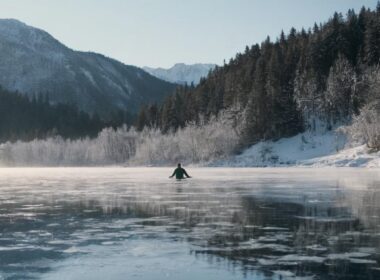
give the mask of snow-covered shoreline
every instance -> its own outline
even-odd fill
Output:
[[[318,133],[305,132],[289,138],[283,138],[277,141],[263,141],[254,145],[238,155],[232,156],[227,159],[213,162],[208,166],[223,167],[353,167],[380,168],[380,151],[376,152],[372,152],[366,146],[361,144],[353,145],[348,145],[345,140],[343,135],[337,132],[329,131],[330,132]]]

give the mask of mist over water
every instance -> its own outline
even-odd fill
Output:
[[[380,275],[380,170],[326,169],[279,169],[187,168],[192,179],[180,181],[167,179],[173,169],[163,168],[16,168],[12,169],[0,169],[0,279],[366,279],[378,279]]]

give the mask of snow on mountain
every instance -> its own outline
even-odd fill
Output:
[[[0,19],[0,85],[4,88],[31,96],[48,93],[51,103],[74,103],[81,109],[90,112],[97,112],[103,114],[108,114],[117,109],[126,109],[135,112],[141,104],[146,103],[158,102],[174,90],[175,85],[153,77],[138,67],[130,66],[96,53],[75,51],[65,46],[46,32],[13,19]]]
[[[313,167],[369,167],[380,168],[380,152],[372,152],[364,145],[359,144],[351,146],[340,132],[333,131],[312,133],[310,130],[289,138],[283,138],[277,141],[263,141],[252,146],[239,155],[233,156],[229,159],[215,162],[210,165],[215,166],[242,167],[282,167],[286,166]]]
[[[186,84],[190,85],[192,83],[195,85],[199,83],[200,79],[207,76],[210,70],[214,69],[217,66],[214,64],[197,64],[187,65],[183,63],[177,63],[172,67],[168,69],[161,68],[157,68],[143,67],[143,69],[152,75],[163,80],[174,83],[181,84]]]

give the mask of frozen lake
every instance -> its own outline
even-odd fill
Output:
[[[338,169],[269,169],[186,168],[193,179],[178,181],[168,178],[173,169],[161,168],[56,168],[48,169],[17,168],[13,169],[0,169],[0,279],[109,279],[178,280],[277,279],[380,279],[380,170]]]

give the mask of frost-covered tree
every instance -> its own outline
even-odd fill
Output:
[[[350,120],[355,110],[354,106],[356,97],[356,92],[355,92],[357,77],[355,72],[349,61],[342,55],[339,55],[333,66],[330,68],[330,72],[327,81],[327,85],[325,95],[325,109],[329,124],[333,126],[334,125],[341,122],[346,122]]]
[[[23,142],[19,141],[14,143],[8,142],[0,145],[0,164],[10,166],[84,166],[120,164],[143,165],[163,165],[172,164],[177,162],[196,163],[208,162],[231,155],[238,148],[242,124],[241,115],[238,111],[230,109],[221,111],[217,117],[213,117],[207,121],[189,123],[186,127],[180,128],[174,132],[163,133],[160,129],[145,127],[140,133],[136,129],[124,126],[116,129],[112,128],[106,128],[101,131],[96,138],[85,138],[74,140],[67,139],[57,136],[42,140],[35,139],[29,142]]]
[[[362,108],[360,114],[354,117],[353,124],[345,129],[345,130],[350,137],[352,141],[357,142],[364,143],[371,149],[378,151],[380,150],[380,102],[366,105],[366,106]]]
[[[376,66],[367,69],[361,78],[361,82],[359,84],[360,91],[362,95],[362,99],[366,100],[366,104],[361,108],[360,112],[361,113],[354,117],[352,125],[345,128],[345,130],[352,141],[357,142],[366,143],[368,147],[374,150],[380,150],[380,67]]]
[[[295,79],[294,84],[294,97],[298,108],[301,112],[303,116],[304,123],[306,128],[312,131],[316,131],[319,123],[325,119],[323,112],[323,95],[318,85],[317,77],[313,71],[303,71],[300,69],[298,69]]]
[[[377,66],[368,67],[360,77],[357,88],[358,94],[358,106],[371,103],[376,102],[380,100],[380,65],[375,65]]]

